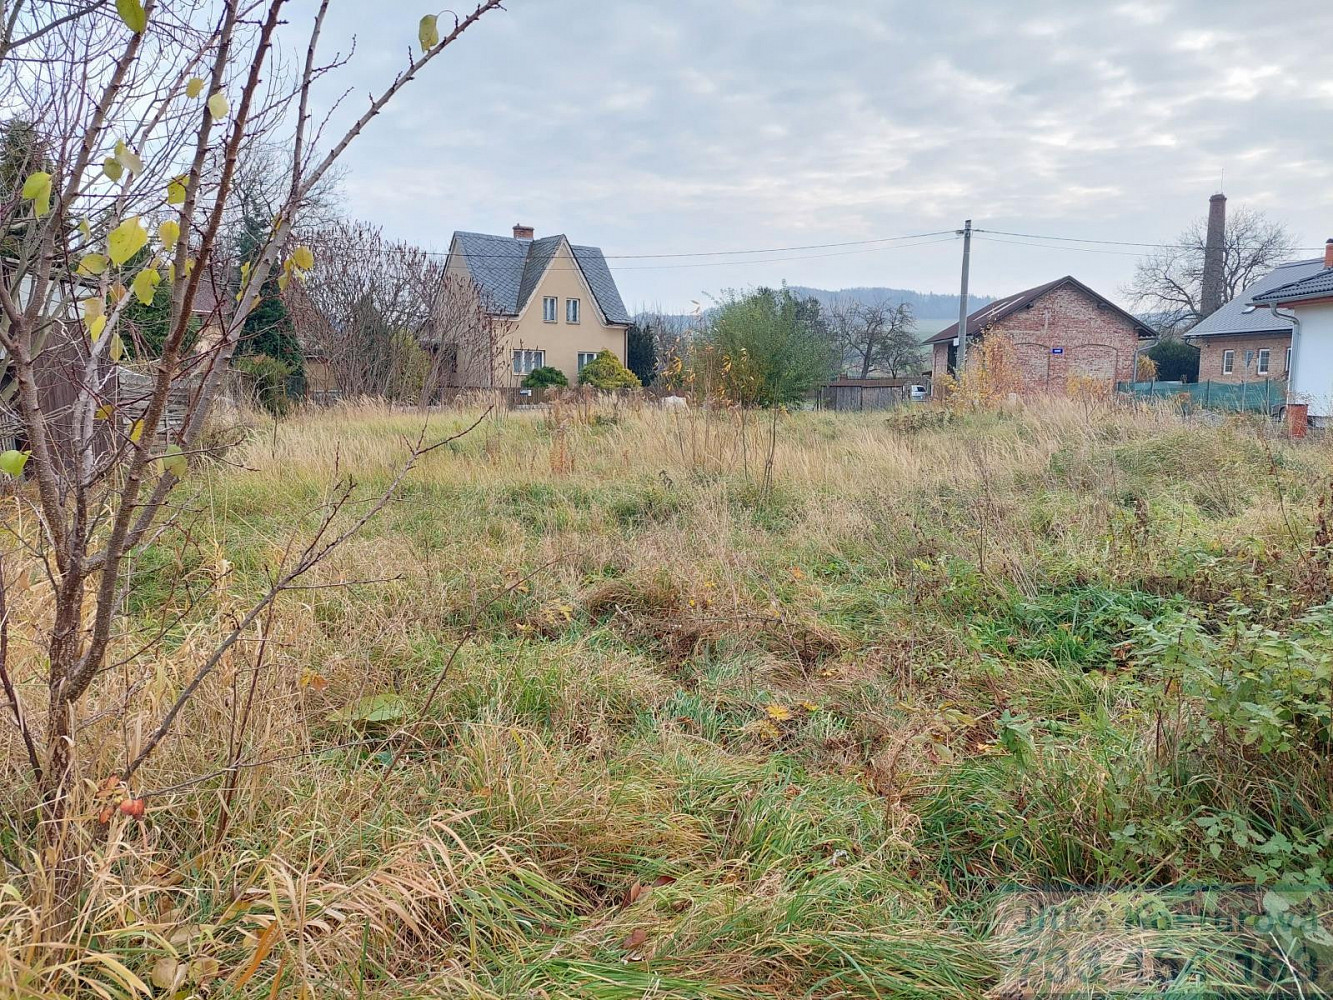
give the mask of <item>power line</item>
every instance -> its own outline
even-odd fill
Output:
[[[977,235],[976,238],[990,242],[1000,243],[1055,250],[1117,255],[1139,258],[1148,256],[1148,252],[1138,252],[1090,247],[1045,244],[1023,240],[1001,238],[989,235]],[[974,234],[991,232],[982,230],[974,230]]]
[[[989,233],[989,234],[1042,240],[1065,243],[1084,243],[1113,246],[1137,247],[1155,249],[1189,249],[1191,245],[1183,243],[1159,243],[1083,238],[983,229],[974,229],[974,233]],[[1323,247],[1295,247],[1292,251],[1309,252],[1322,252]]]
[[[649,264],[617,266],[616,271],[673,269],[734,266],[788,262],[878,252],[952,242],[957,238],[953,230],[912,236],[890,237],[877,240],[810,245],[808,249],[819,249],[827,247],[857,247],[855,249],[797,256],[756,258],[745,260],[717,260],[680,264]],[[710,257],[730,253],[763,254],[781,253],[808,248],[793,247],[787,250],[715,251],[669,254],[603,255],[608,260],[697,257]],[[449,258],[448,252],[420,250],[416,247],[370,247],[340,248],[340,252],[380,253],[386,255],[407,255],[416,254],[436,258]],[[465,261],[503,259],[519,263],[523,259],[514,254],[473,254],[460,252],[454,256]],[[580,268],[550,266],[548,270],[576,272]],[[903,240],[911,242],[889,242]]]

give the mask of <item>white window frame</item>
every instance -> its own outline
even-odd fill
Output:
[[[600,351],[592,351],[590,352],[578,352],[577,359],[577,371],[581,372],[585,366],[593,361],[600,353]]]
[[[514,349],[512,353],[512,366],[513,374],[525,376],[535,369],[545,366],[544,350],[536,349]]]
[[[1231,349],[1222,351],[1222,374],[1229,375],[1234,373],[1235,350]]]
[[[576,325],[580,323],[581,302],[579,298],[566,298],[566,323]]]
[[[1271,359],[1271,353],[1270,349],[1258,349],[1256,356],[1256,373],[1260,375],[1269,375]]]
[[[1256,352],[1252,349],[1248,349],[1245,351],[1244,362],[1244,370],[1247,375],[1254,362]]]
[[[559,301],[557,296],[545,296],[543,299],[543,321],[547,323],[556,323],[558,320],[558,303]]]

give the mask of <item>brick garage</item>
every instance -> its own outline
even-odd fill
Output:
[[[1109,386],[1133,379],[1136,353],[1153,339],[1152,331],[1120,307],[1070,276],[1065,277],[990,303],[968,316],[967,371],[975,371],[986,338],[1003,338],[1017,373],[1020,392],[1065,395],[1072,379],[1086,379]],[[935,386],[954,369],[957,332],[956,323],[928,340],[932,347],[932,373]]]

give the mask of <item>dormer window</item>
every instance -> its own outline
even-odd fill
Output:
[[[543,318],[544,322],[551,323],[557,323],[558,298],[554,296],[543,297]]]

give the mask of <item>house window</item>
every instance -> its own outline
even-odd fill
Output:
[[[578,371],[582,371],[586,365],[590,363],[596,359],[598,352],[579,352],[577,364]]]
[[[1244,360],[1244,368],[1247,373],[1254,363],[1255,351],[1253,350],[1246,350]]]
[[[576,298],[571,298],[566,300],[566,322],[572,324],[578,324],[580,321],[580,300]]]
[[[1291,361],[1291,347],[1289,346],[1285,349],[1284,368],[1284,374],[1290,375]]]
[[[1225,350],[1222,355],[1222,374],[1228,375],[1233,373],[1234,369],[1235,350]]]
[[[544,322],[551,323],[557,323],[558,298],[553,296],[543,298],[543,316]]]
[[[535,350],[515,349],[513,353],[513,373],[517,375],[528,375],[535,369],[544,366],[544,350]]]
[[[1265,375],[1269,373],[1270,357],[1271,353],[1269,349],[1260,349],[1257,353],[1257,373],[1261,375]]]

